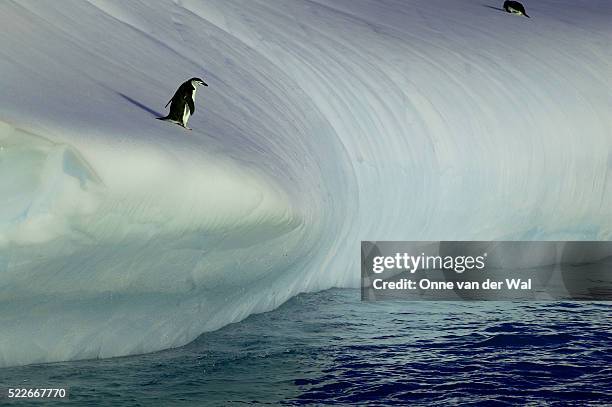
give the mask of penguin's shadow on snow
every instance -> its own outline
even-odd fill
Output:
[[[136,100],[122,93],[118,92],[117,92],[120,96],[132,104],[149,113],[156,117],[160,117],[167,116],[148,107]]]
[[[482,6],[488,8],[499,11],[505,12],[506,11],[502,8],[492,6],[483,4]]]

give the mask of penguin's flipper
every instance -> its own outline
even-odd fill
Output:
[[[195,105],[193,99],[189,98],[188,97],[187,101],[190,111],[190,113],[192,116],[195,111]]]

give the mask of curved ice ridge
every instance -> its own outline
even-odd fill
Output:
[[[360,240],[609,239],[612,235],[612,146],[609,110],[609,9],[587,1],[567,11],[545,1],[532,9],[534,19],[518,19],[471,2],[337,0],[333,1],[183,0],[150,6],[136,2],[94,0],[70,3],[70,13],[50,2],[25,1],[0,3],[0,70],[3,89],[0,101],[0,366],[135,354],[186,344],[203,332],[273,308],[299,292],[357,283]],[[211,86],[198,95],[191,132],[154,120],[178,83],[192,76],[203,76]]]

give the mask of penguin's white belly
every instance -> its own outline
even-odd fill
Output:
[[[191,114],[191,112],[188,104],[185,104],[183,115],[182,123],[185,127],[186,126]],[[194,89],[192,91],[191,99],[192,99],[195,104],[195,97],[196,91],[195,86]]]
[[[509,7],[509,10],[511,13],[520,15],[523,13],[520,11],[516,10],[511,7]]]
[[[186,126],[191,114],[188,104],[185,104],[184,109],[182,121],[182,123],[185,127]]]

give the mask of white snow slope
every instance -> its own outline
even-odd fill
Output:
[[[0,9],[0,366],[134,354],[183,345],[205,332],[273,308],[299,292],[357,284],[359,273],[359,240],[540,239],[612,239],[611,4],[609,0],[530,0],[526,5],[531,19],[505,14],[490,0],[185,0],[154,2],[141,0],[39,1],[1,1]],[[194,75],[204,78],[210,86],[199,90],[190,131],[155,119],[180,83]]]

